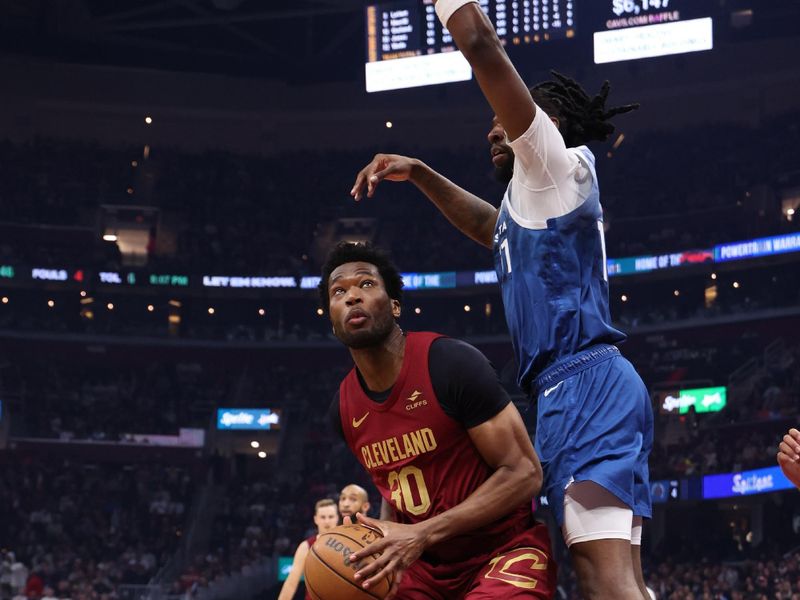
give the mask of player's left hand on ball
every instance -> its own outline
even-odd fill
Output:
[[[355,576],[356,580],[363,581],[363,587],[369,588],[375,585],[388,575],[393,577],[391,589],[384,600],[390,600],[396,596],[403,573],[408,567],[420,557],[425,548],[427,536],[419,526],[372,519],[359,513],[357,517],[360,524],[380,530],[383,537],[350,557],[352,563],[365,557],[380,554],[378,558],[358,571]]]

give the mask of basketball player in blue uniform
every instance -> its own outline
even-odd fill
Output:
[[[640,561],[642,519],[651,517],[647,460],[652,444],[652,411],[647,391],[636,371],[616,348],[626,337],[611,325],[602,216],[594,156],[584,144],[593,140],[606,140],[615,129],[609,121],[612,116],[634,109],[635,105],[606,110],[608,83],[593,99],[574,81],[554,72],[555,79],[528,89],[509,60],[488,19],[474,0],[437,0],[436,11],[471,66],[479,84],[495,115],[488,138],[497,177],[508,184],[500,209],[465,191],[417,159],[380,153],[358,175],[350,195],[359,201],[365,188],[369,197],[382,180],[413,182],[459,230],[492,250],[518,366],[518,383],[538,405],[536,448],[544,469],[544,489],[570,551],[584,597],[623,600],[648,598]]]

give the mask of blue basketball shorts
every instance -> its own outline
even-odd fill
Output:
[[[645,386],[635,369],[613,346],[599,345],[563,360],[548,368],[537,378],[533,389],[536,396],[538,417],[535,446],[544,471],[543,491],[561,527],[564,519],[564,499],[566,487],[572,482],[591,481],[603,486],[631,508],[635,516],[651,518],[652,512],[649,484],[648,460],[653,441],[653,416],[650,398]]]

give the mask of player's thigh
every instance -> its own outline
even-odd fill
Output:
[[[562,532],[565,543],[571,548],[574,544],[607,539],[616,539],[625,540],[630,546],[634,524],[633,509],[615,495],[602,486],[592,481],[583,481],[570,484],[566,489],[563,502],[563,517]]]
[[[469,590],[464,597],[465,600],[484,600],[501,598],[505,600],[546,599],[553,598],[557,587],[557,570],[555,562],[552,558],[548,544],[543,548],[539,544],[527,546],[517,546],[499,553],[491,558],[485,566],[477,573]]]
[[[397,600],[449,600],[448,596],[444,595],[440,585],[438,585],[421,561],[417,561],[410,566],[404,573],[400,583]]]

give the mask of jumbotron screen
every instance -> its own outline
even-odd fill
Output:
[[[441,24],[435,12],[433,0],[406,0],[367,6],[366,11],[367,62],[365,67],[367,92],[374,92],[469,80],[472,76],[470,66],[456,47],[449,33]],[[575,34],[575,0],[480,0],[480,6],[489,18],[503,43],[515,45],[535,44],[555,39],[572,38]]]
[[[713,49],[713,21],[709,14],[706,0],[601,0],[596,4],[606,7],[603,25],[594,31],[594,63],[601,64],[709,50]]]
[[[571,47],[580,54],[594,52],[581,59],[601,64],[710,50],[713,46],[713,3],[709,0],[480,0],[479,4],[494,26],[502,43],[507,46],[523,46],[573,38],[578,35],[577,20],[579,14],[587,43]],[[433,0],[398,0],[367,6],[366,11],[366,56],[365,72],[367,93],[471,80],[472,72],[466,60],[456,47],[447,29],[442,26],[436,14]],[[588,38],[591,31],[593,39],[590,45]]]

